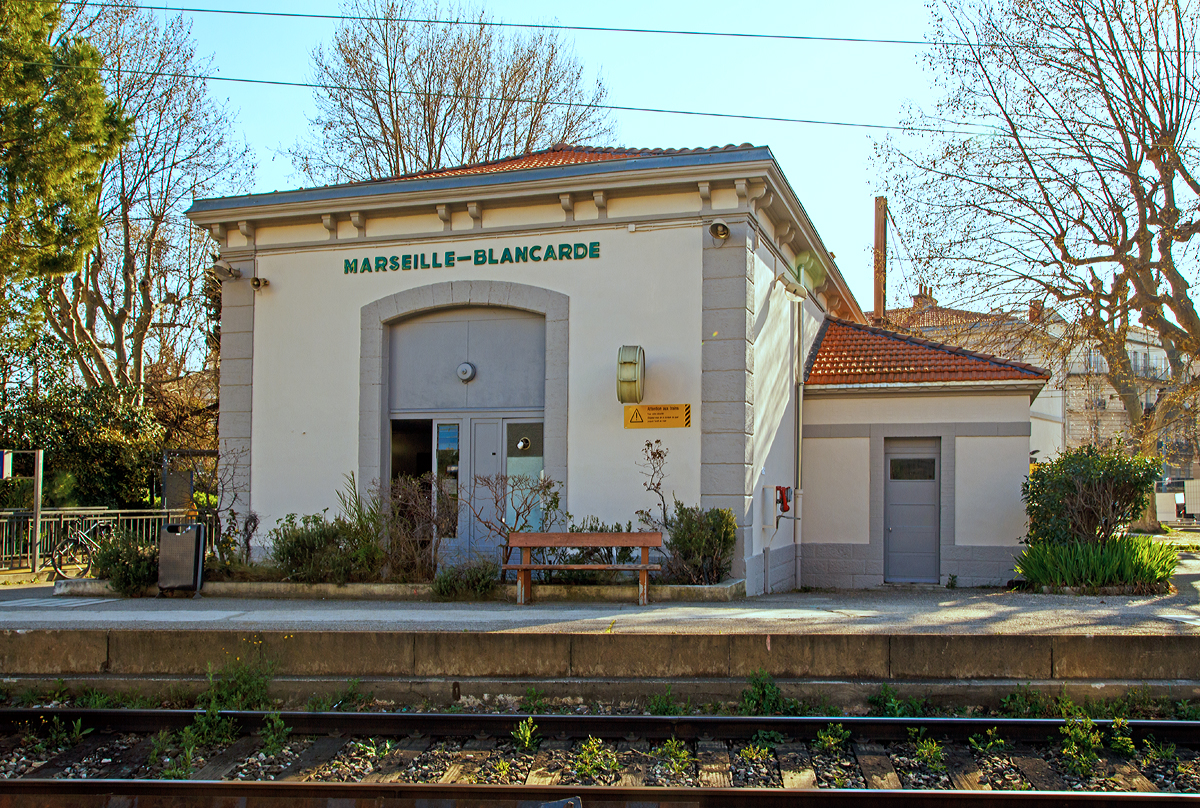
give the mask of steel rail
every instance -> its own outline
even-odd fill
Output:
[[[995,727],[1008,742],[1041,743],[1062,737],[1058,729],[1066,724],[1065,719],[832,717],[828,716],[669,716],[566,714],[531,714],[544,737],[583,738],[593,734],[598,737],[695,740],[709,738],[745,740],[766,729],[807,741],[831,723],[840,723],[856,736],[881,741],[906,741],[909,727],[923,727],[929,735],[961,742]],[[292,711],[279,714],[296,735],[319,735],[334,732],[358,736],[402,736],[418,734],[443,737],[476,735],[505,736],[530,714],[425,713],[370,712],[312,712]],[[195,710],[137,710],[58,708],[0,708],[0,730],[11,732],[56,719],[68,726],[78,720],[84,728],[145,733],[182,729],[204,711]],[[1152,736],[1157,741],[1200,747],[1200,721],[1132,720],[1128,723],[1136,741]],[[268,713],[261,711],[228,711],[220,714],[234,719],[245,734],[262,728]],[[1112,722],[1097,718],[1096,727],[1105,730]]]
[[[1122,808],[1133,805],[1197,805],[1198,796],[1165,793],[866,790],[801,790],[750,788],[708,788],[399,784],[229,782],[116,780],[15,780],[0,785],[0,804],[7,806],[37,805],[46,808],[126,805],[201,808],[236,805],[252,808],[339,806],[406,808],[532,808],[540,803],[580,797],[584,807],[603,804],[605,808],[637,805],[641,808],[792,808],[801,804],[808,808],[843,808],[863,806],[874,808],[1072,808]]]

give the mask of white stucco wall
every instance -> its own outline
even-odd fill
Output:
[[[845,396],[836,398],[810,395],[805,400],[805,424],[932,423],[969,422],[1016,422],[1029,420],[1029,398],[1021,395],[958,395],[949,393],[942,395]]]
[[[760,255],[755,257],[754,378],[754,466],[755,526],[752,545],[745,548],[747,559],[759,554],[769,545],[773,550],[794,544],[798,531],[793,520],[782,520],[777,529],[772,517],[775,486],[796,487],[795,387],[797,359],[796,331],[800,304],[786,293],[781,284],[773,282],[778,270]]]
[[[1021,484],[1028,473],[1028,450],[1025,440],[1013,437],[959,437],[955,439],[956,451],[955,480],[955,544],[959,546],[1017,545],[1026,532],[1024,505],[1021,499]]]
[[[802,474],[804,493],[802,539],[806,543],[865,544],[869,542],[870,438],[804,438],[802,448]],[[812,401],[805,401],[806,417]]]
[[[652,505],[636,465],[645,439],[661,439],[670,449],[667,487],[684,502],[700,501],[701,236],[695,227],[672,226],[630,231],[624,226],[598,224],[585,231],[534,230],[511,236],[456,232],[429,239],[362,244],[351,238],[304,250],[259,248],[256,258],[258,275],[270,280],[270,287],[257,294],[255,307],[252,467],[253,506],[268,529],[284,514],[336,510],[335,491],[343,486],[343,476],[358,466],[360,307],[376,300],[419,285],[459,280],[510,281],[550,289],[570,297],[567,509],[577,517],[593,514],[607,521],[632,519],[634,510]],[[551,262],[476,266],[462,262],[451,268],[349,275],[343,273],[344,259],[452,250],[460,255],[490,247],[498,257],[505,246],[600,241],[601,258]],[[692,427],[687,429],[624,430],[623,409],[615,395],[616,351],[623,344],[641,344],[647,353],[646,404],[692,404]],[[520,208],[505,217],[508,223],[520,223]],[[526,216],[546,216],[550,211],[524,209]],[[387,231],[389,222],[378,221],[377,231]]]

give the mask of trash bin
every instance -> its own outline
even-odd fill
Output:
[[[199,591],[202,585],[203,564],[205,552],[203,530],[203,524],[165,525],[160,532],[159,573],[158,588],[163,591],[170,590]]]

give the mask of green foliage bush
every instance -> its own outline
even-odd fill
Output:
[[[565,565],[600,564],[634,564],[639,550],[631,547],[587,547],[583,548],[548,548],[544,551],[535,549],[532,555],[536,563],[549,563]],[[574,584],[582,585],[609,584],[629,574],[611,570],[545,570],[532,573],[538,581],[549,583]],[[577,522],[572,519],[568,525],[568,533],[634,533],[632,522],[608,524],[589,514]]]
[[[1148,592],[1154,587],[1170,580],[1178,564],[1178,555],[1174,547],[1143,536],[1121,536],[1100,544],[1068,543],[1064,544],[1045,542],[1031,543],[1016,560],[1015,570],[1034,586],[1099,588],[1109,586],[1131,586]]]
[[[667,572],[673,577],[681,578],[689,583],[709,585],[719,583],[729,574],[736,540],[737,519],[730,509],[716,508],[705,511],[699,507],[684,505],[676,500],[674,516],[671,520],[665,547],[670,555]]]
[[[294,514],[289,514],[278,522],[276,527],[269,532],[272,559],[282,572],[286,580],[308,583],[335,583],[362,582],[380,580],[385,554],[376,537],[359,530],[349,529],[343,520],[328,521],[322,513],[298,517]]]
[[[159,570],[159,553],[157,545],[142,546],[134,536],[124,531],[117,531],[109,535],[101,536],[98,541],[99,546],[92,559],[92,574],[99,579],[107,579],[111,588],[123,596],[134,597],[142,595],[147,587],[157,585]]]
[[[499,583],[500,566],[495,560],[479,558],[460,564],[442,567],[437,573],[431,585],[434,596],[443,600],[482,600],[490,597]]]
[[[133,397],[132,392],[111,386],[90,388],[61,385],[35,395],[31,391],[10,400],[0,414],[0,443],[12,449],[45,449],[45,477],[58,491],[53,504],[115,507],[146,507],[150,471],[161,454],[164,431],[150,408],[129,403]],[[11,507],[30,507],[29,486],[19,481],[8,481],[0,489],[0,494]]]
[[[1117,443],[1104,446],[1088,446],[1066,451],[1053,460],[1036,466],[1022,486],[1022,494],[1029,520],[1028,544],[1106,543],[1128,524],[1141,516],[1161,470],[1161,459],[1126,455]]]

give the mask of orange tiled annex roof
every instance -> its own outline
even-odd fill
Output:
[[[716,152],[751,147],[751,144],[729,145],[722,147],[687,149],[661,149],[577,146],[565,144],[558,144],[548,148],[520,155],[489,161],[404,175],[398,179],[446,177],[534,169],[612,160],[650,157],[692,153]]]
[[[805,385],[875,385],[879,384],[1049,380],[1050,374],[1046,369],[871,326],[831,317],[824,321],[809,357],[805,377]]]

